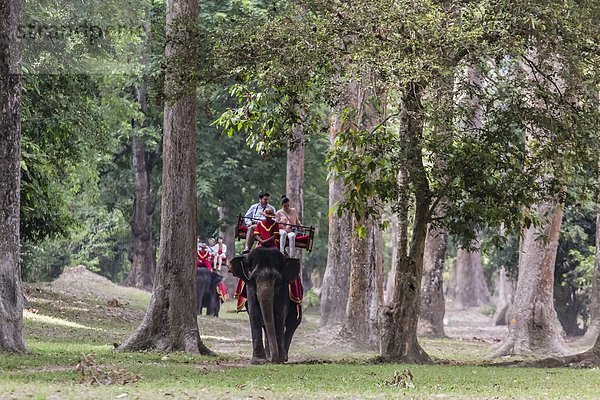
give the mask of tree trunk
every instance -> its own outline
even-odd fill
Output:
[[[421,284],[421,300],[419,320],[419,334],[423,336],[439,338],[446,336],[443,322],[445,314],[445,304],[443,290],[443,273],[447,247],[448,243],[448,232],[444,229],[429,229],[426,240],[424,254],[424,269]]]
[[[19,352],[27,350],[23,337],[23,311],[24,299],[21,286],[20,253],[20,171],[21,105],[21,74],[20,43],[18,31],[22,13],[22,4],[20,0],[2,0],[0,4],[0,122],[0,289],[0,351]]]
[[[350,288],[345,318],[342,329],[343,334],[352,338],[357,342],[365,344],[375,348],[379,346],[379,309],[383,304],[383,272],[381,238],[378,219],[368,218],[361,221],[355,219],[352,235],[350,274]],[[368,70],[363,75],[360,82],[352,82],[347,86],[346,99],[354,112],[349,121],[357,131],[368,131],[376,127],[384,119],[385,101],[385,94],[379,87],[376,76]],[[364,238],[358,237],[356,229],[363,225],[366,229],[366,234]]]
[[[596,213],[596,240],[595,267],[593,275],[591,299],[589,308],[590,312],[590,323],[587,331],[584,337],[586,341],[592,341],[600,336],[600,189],[597,196]],[[598,179],[600,185],[600,161],[598,167]]]
[[[390,270],[387,275],[387,279],[385,289],[385,293],[384,300],[386,305],[390,304],[393,298],[395,278],[397,261],[397,255],[398,233],[398,220],[397,215],[393,214],[391,217],[392,249],[391,266]]]
[[[297,126],[292,129],[293,139],[288,143],[286,173],[286,194],[290,199],[293,206],[297,210],[300,221],[304,224],[304,199],[303,195],[304,183],[304,168],[305,148],[304,133],[301,127]],[[301,279],[304,290],[308,290],[312,288],[311,275],[311,270],[301,261]],[[295,257],[302,258],[302,252],[298,249]]]
[[[324,327],[342,323],[345,317],[349,287],[351,236],[353,229],[352,219],[347,212],[343,212],[339,217],[337,212],[331,212],[329,218],[328,251],[327,262],[322,284],[320,314],[320,325]],[[333,210],[344,198],[345,187],[341,179],[333,175],[329,179],[329,209]],[[330,142],[332,146],[336,136],[342,129],[339,112],[333,111],[330,118]]]
[[[366,229],[366,237],[360,237],[356,234],[352,236],[350,286],[346,311],[346,316],[341,331],[343,335],[371,348],[375,349],[379,348],[379,309],[383,302],[383,280],[382,239],[378,221],[369,218],[366,222],[354,220],[354,227],[364,225]]]
[[[536,212],[549,219],[539,230],[532,226],[525,230],[519,249],[519,273],[513,306],[510,315],[509,333],[493,356],[498,356],[512,354],[516,355],[531,354],[537,355],[562,354],[567,352],[561,333],[561,329],[553,303],[554,268],[563,211],[561,205],[556,202],[551,202],[537,207]]]
[[[460,307],[475,307],[490,303],[490,293],[485,283],[481,258],[481,253],[478,251],[470,252],[464,249],[457,249],[457,259],[454,272],[455,278],[453,292],[453,299],[457,302]]]
[[[390,305],[385,307],[381,315],[382,320],[380,325],[382,330],[381,355],[384,359],[408,363],[422,363],[432,361],[419,344],[417,338],[417,326],[420,302],[420,291],[422,276],[424,251],[430,210],[431,196],[422,157],[421,139],[423,131],[421,98],[423,87],[412,81],[404,89],[402,96],[402,106],[400,139],[405,147],[406,158],[399,166],[398,181],[399,193],[398,204],[399,234],[394,296]],[[408,246],[408,214],[410,198],[409,185],[414,188],[415,208],[414,220],[410,246]]]
[[[160,247],[160,255],[150,304],[143,321],[136,331],[120,348],[124,350],[156,349],[162,351],[183,351],[210,354],[210,350],[205,347],[200,338],[196,319],[195,258],[196,184],[195,180],[196,144],[196,64],[198,56],[195,46],[197,36],[198,0],[168,0],[167,5],[165,54],[166,58],[165,89],[167,99],[164,112],[163,162]]]
[[[147,160],[144,139],[135,133],[132,139],[132,147],[134,178],[134,204],[131,225],[133,239],[132,250],[132,265],[131,270],[125,282],[126,285],[147,289],[151,288],[156,266],[153,243],[152,226],[153,206],[150,191],[150,178],[152,166]],[[145,117],[147,111],[147,85],[144,77],[137,94],[140,110]],[[141,125],[145,127],[149,124],[144,120]]]
[[[496,310],[492,318],[493,324],[495,326],[508,325],[508,319],[514,296],[514,282],[508,275],[506,269],[502,267],[496,280],[497,299]]]

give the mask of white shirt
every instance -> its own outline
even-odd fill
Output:
[[[255,203],[257,204],[252,205],[247,212],[244,217],[246,218],[245,221],[246,225],[252,225],[257,223],[257,219],[260,220],[264,220],[265,216],[261,214],[268,208],[272,209],[273,213],[277,213],[275,207],[269,204],[265,208],[259,203]],[[250,218],[254,218],[254,220],[248,219]]]
[[[218,255],[219,246],[218,242],[216,245],[211,248],[214,255]],[[224,243],[220,246],[222,246],[222,255],[226,255],[227,249],[227,247]]]

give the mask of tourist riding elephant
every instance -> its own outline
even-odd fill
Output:
[[[249,315],[252,335],[253,350],[252,363],[254,364],[266,362],[269,354],[272,362],[281,363],[286,361],[289,348],[294,333],[301,321],[301,313],[300,300],[292,301],[292,292],[288,287],[298,279],[300,268],[300,260],[286,257],[276,248],[258,247],[245,257],[235,257],[231,263],[231,272],[245,282],[246,286],[247,307]],[[266,353],[263,341],[263,326],[266,333],[267,341],[270,351]]]
[[[196,283],[197,305],[197,315],[201,315],[202,311],[202,308],[206,308],[206,314],[217,317],[220,310],[221,301],[217,289],[217,285],[222,281],[223,277],[217,273],[213,272],[206,268],[202,267],[203,268],[196,268]]]

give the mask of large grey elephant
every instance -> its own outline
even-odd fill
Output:
[[[249,315],[252,335],[253,351],[252,364],[266,363],[268,354],[272,362],[281,363],[286,361],[291,341],[295,331],[302,319],[301,307],[291,299],[289,285],[297,280],[300,270],[300,260],[286,257],[276,248],[258,247],[245,257],[235,257],[231,263],[231,272],[246,283],[247,307]],[[263,342],[263,326],[265,331],[270,352],[266,352]]]
[[[220,309],[221,301],[216,288],[223,278],[222,276],[203,267],[201,268],[196,268],[196,283],[197,305],[197,315],[202,315],[202,308],[206,308],[206,315],[218,317]]]

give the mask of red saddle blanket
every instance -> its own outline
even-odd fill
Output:
[[[297,305],[297,313],[299,319],[301,316],[301,310],[303,295],[303,289],[299,275],[294,282],[289,285],[289,296],[290,300]],[[237,300],[237,311],[240,312],[245,310],[247,298],[245,282],[241,279],[238,279],[238,282],[234,296]]]

